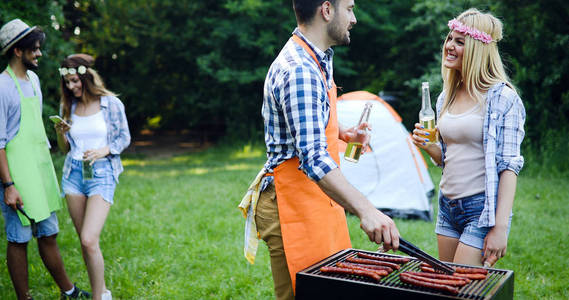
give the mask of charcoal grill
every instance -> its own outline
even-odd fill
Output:
[[[324,266],[335,266],[337,262],[343,262],[349,257],[355,257],[358,252],[385,256],[402,257],[397,255],[383,254],[355,249],[345,249],[301,271],[296,274],[296,299],[300,300],[307,299],[376,299],[380,296],[384,299],[388,297],[398,297],[392,299],[478,299],[482,300],[491,299],[513,299],[514,279],[514,271],[489,268],[486,280],[474,280],[465,286],[461,287],[458,295],[451,295],[447,293],[404,283],[399,280],[399,273],[407,271],[420,271],[421,260],[410,257],[410,262],[403,264],[400,270],[396,270],[378,282],[372,279],[355,275],[322,273],[319,269]],[[452,266],[469,266],[448,263]]]

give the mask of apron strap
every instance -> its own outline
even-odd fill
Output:
[[[318,66],[321,72],[325,85],[326,90],[329,90],[325,74],[313,50],[309,47],[305,41],[295,34],[292,37],[293,41],[295,42],[305,49],[308,53],[311,56]]]
[[[20,96],[20,98],[25,98],[20,86],[19,81],[15,75],[15,74],[9,65],[6,68],[6,70],[15,83]],[[37,96],[36,87],[31,77],[28,72],[27,70],[26,73],[26,74],[28,78],[29,78],[32,85],[34,96]]]

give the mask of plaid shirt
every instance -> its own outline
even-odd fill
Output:
[[[110,160],[113,172],[113,177],[116,182],[118,181],[119,174],[124,170],[120,158],[120,154],[130,143],[131,136],[130,135],[124,107],[121,101],[117,98],[113,96],[102,96],[100,100],[100,105],[107,127],[107,143],[109,147],[110,153],[107,157]],[[75,142],[71,137],[68,130],[66,137],[70,145],[70,149],[64,163],[63,171],[63,175],[66,179],[71,171],[71,165],[72,153],[76,146]],[[74,102],[71,109],[71,113],[74,113],[76,106],[76,102]]]
[[[485,204],[478,223],[478,227],[493,227],[495,224],[495,215],[498,192],[499,174],[505,170],[511,170],[518,175],[524,164],[524,159],[520,152],[521,144],[524,137],[524,124],[526,115],[524,106],[520,98],[515,91],[510,88],[504,83],[498,83],[490,88],[487,93],[486,110],[486,115],[484,119],[483,132],[483,147],[485,155]],[[444,92],[439,95],[436,106],[438,119],[440,115],[445,95]],[[441,160],[444,173],[444,164],[446,145],[441,139],[442,156]]]
[[[299,45],[290,38],[271,66],[265,80],[262,113],[264,120],[265,141],[267,148],[267,161],[264,167],[268,172],[272,172],[274,168],[284,161],[297,156],[300,163],[299,169],[314,181],[318,181],[333,169],[338,167],[327,151],[327,145],[325,131],[329,117],[330,107],[327,90],[332,87],[333,81],[332,65],[333,51],[330,47],[324,53],[316,47],[302,35],[297,27],[293,33],[303,39],[314,52],[325,74],[328,87],[325,86],[319,67],[311,56]]]

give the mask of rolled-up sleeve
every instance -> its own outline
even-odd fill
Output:
[[[503,116],[502,121],[498,124],[499,128],[499,132],[503,133],[503,138],[498,141],[502,142],[498,144],[497,155],[497,173],[499,174],[505,170],[511,170],[518,175],[524,164],[524,159],[521,153],[521,144],[525,136],[524,126],[526,115],[524,106],[521,100],[517,94],[511,90],[504,88],[505,92],[502,96],[509,100],[512,104]]]
[[[328,119],[327,100],[327,94],[321,80],[321,74],[318,74],[308,66],[296,66],[284,75],[281,107],[286,119],[286,123],[295,142],[295,146],[300,163],[299,169],[303,171],[308,177],[315,181],[319,181],[329,172],[338,167],[327,151],[327,144],[325,132],[326,124]]]
[[[131,138],[127,120],[124,106],[120,100],[116,99],[111,105],[111,112],[113,125],[117,132],[113,132],[113,138],[109,147],[111,154],[116,155],[120,154],[130,143]]]

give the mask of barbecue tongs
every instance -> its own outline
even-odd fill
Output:
[[[448,274],[454,273],[454,269],[446,264],[431,256],[417,247],[411,243],[400,237],[399,238],[399,246],[398,250],[403,252],[409,255],[417,258],[427,263],[432,266],[436,269]]]
[[[37,237],[37,227],[36,223],[34,219],[29,217],[25,211],[24,211],[20,205],[17,205],[17,210],[29,220],[32,232],[33,237]]]

